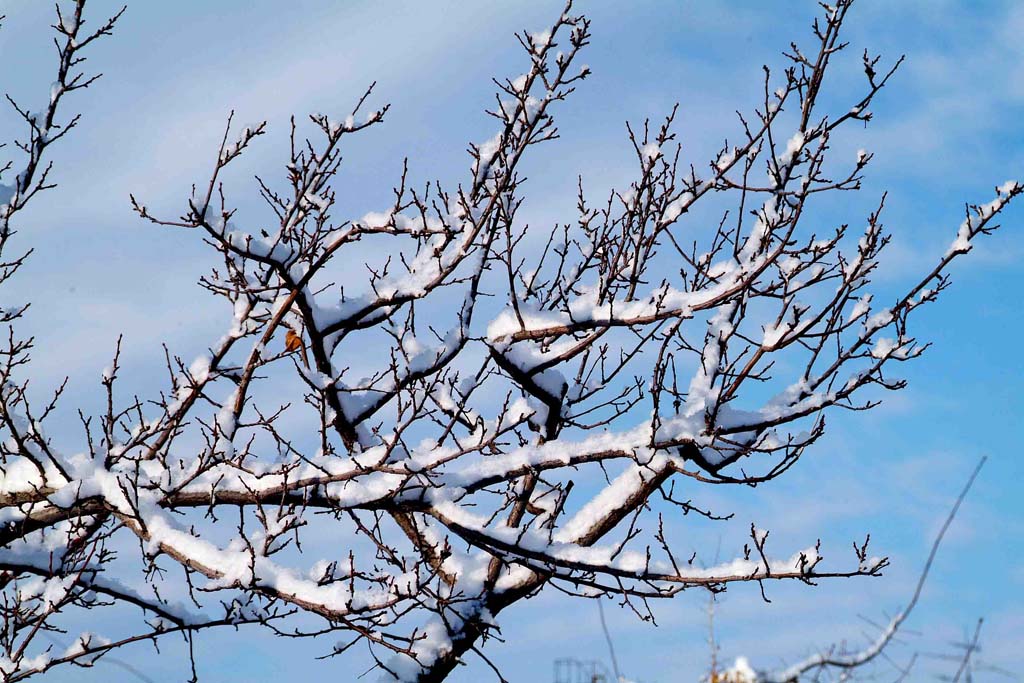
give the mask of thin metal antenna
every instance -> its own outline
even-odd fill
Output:
[[[621,683],[622,678],[616,656],[612,639],[607,625],[603,608],[602,599],[598,597],[597,602],[599,610],[600,621],[609,650],[614,674],[616,679],[616,683]]]

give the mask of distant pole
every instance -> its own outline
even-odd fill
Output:
[[[615,683],[620,683],[622,679],[615,652],[612,639],[607,625],[603,609],[602,599],[598,597],[597,601],[602,629],[609,649],[613,670],[615,677]]]

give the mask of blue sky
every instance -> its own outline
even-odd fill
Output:
[[[243,122],[268,118],[271,134],[249,155],[244,172],[280,170],[290,114],[347,112],[369,82],[378,81],[376,101],[393,103],[385,125],[353,141],[339,187],[339,203],[351,217],[386,206],[406,155],[416,177],[452,179],[466,172],[466,143],[490,137],[491,76],[514,76],[524,69],[513,31],[544,28],[561,8],[561,2],[414,2],[133,0],[115,36],[96,48],[91,64],[106,76],[75,103],[84,114],[81,128],[56,151],[58,191],[34,205],[21,221],[23,243],[39,250],[4,297],[35,300],[25,327],[39,339],[34,374],[43,385],[72,376],[66,403],[88,407],[100,400],[98,380],[120,331],[126,332],[125,381],[140,390],[161,376],[162,341],[189,358],[219,334],[224,311],[191,283],[214,262],[194,234],[159,231],[131,213],[127,193],[140,195],[155,213],[179,212],[191,183],[205,177],[229,109]],[[911,387],[869,414],[834,417],[828,437],[783,480],[754,490],[687,492],[697,502],[737,512],[734,524],[688,521],[683,542],[705,551],[721,542],[724,555],[742,542],[751,521],[771,530],[781,547],[804,547],[821,535],[827,557],[846,558],[850,541],[871,532],[875,551],[891,556],[894,565],[883,578],[807,586],[769,586],[770,605],[762,602],[756,586],[734,588],[721,598],[715,617],[722,658],[744,654],[763,667],[791,660],[834,641],[855,641],[872,629],[859,615],[879,622],[906,602],[937,525],[980,455],[991,457],[944,547],[899,655],[943,651],[982,615],[986,662],[1019,671],[1023,663],[1016,642],[1024,628],[1024,507],[1018,490],[1024,471],[1018,439],[1023,415],[1020,299],[1024,274],[1024,215],[1019,207],[1006,214],[1004,230],[983,242],[953,270],[954,285],[939,305],[922,313],[917,331],[935,344],[920,361],[902,367]],[[1024,41],[1024,6],[1011,2],[859,0],[848,23],[849,64],[837,70],[836,92],[856,86],[856,57],[865,48],[908,61],[874,108],[877,119],[850,143],[876,153],[862,194],[849,197],[847,221],[860,223],[884,190],[890,192],[884,217],[895,238],[879,277],[880,296],[910,281],[945,250],[962,219],[963,201],[988,201],[997,183],[1024,176]],[[577,7],[593,18],[594,40],[585,57],[595,73],[558,113],[563,138],[541,150],[528,168],[526,220],[547,224],[572,218],[578,172],[597,197],[628,176],[631,151],[623,124],[661,116],[681,102],[679,133],[688,158],[701,165],[737,127],[732,112],[755,103],[763,64],[781,65],[779,53],[793,39],[806,39],[815,2],[639,2],[580,2]],[[494,643],[487,652],[512,681],[545,681],[556,657],[605,658],[595,605],[547,594],[508,611],[502,623],[506,644]],[[657,629],[608,604],[606,611],[624,674],[651,683],[696,680],[706,667],[705,593],[695,592],[656,607]],[[361,659],[314,661],[327,646],[286,643],[287,659],[264,633],[201,636],[196,654],[204,681],[240,681],[325,676],[347,681],[363,671]],[[50,3],[6,0],[0,40],[4,89],[28,105],[47,96],[51,78]],[[145,646],[117,654],[158,682],[187,679],[180,648],[169,642],[161,658]],[[102,664],[95,672],[56,671],[54,680],[99,681],[123,673]],[[455,680],[487,680],[488,670],[476,661]],[[117,3],[90,0],[90,16],[113,12]],[[0,122],[8,132],[15,120],[3,111]],[[942,664],[924,658],[921,674]]]

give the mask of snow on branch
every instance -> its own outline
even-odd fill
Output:
[[[226,302],[223,332],[195,359],[159,353],[167,382],[138,397],[121,390],[120,341],[100,379],[101,413],[80,416],[81,441],[57,444],[46,434],[64,387],[42,406],[29,399],[32,343],[15,332],[24,304],[0,311],[8,332],[0,351],[0,586],[5,628],[0,635],[0,673],[15,681],[67,662],[88,665],[118,646],[225,625],[257,624],[289,637],[332,638],[327,657],[364,644],[384,681],[439,681],[493,637],[503,609],[550,587],[586,597],[614,595],[645,618],[651,601],[697,587],[717,591],[737,582],[802,581],[878,575],[888,563],[859,544],[848,558],[828,558],[819,542],[783,549],[755,526],[730,560],[702,569],[671,529],[691,510],[716,521],[732,516],[677,497],[677,486],[760,485],[784,474],[825,434],[827,413],[867,410],[906,384],[894,372],[926,350],[914,313],[949,286],[948,266],[996,228],[995,219],[1024,189],[1017,181],[1001,184],[991,202],[970,207],[947,252],[895,299],[882,301],[870,285],[889,238],[882,221],[884,198],[855,222],[824,227],[816,212],[822,195],[857,191],[873,155],[833,159],[833,141],[853,137],[895,69],[864,53],[864,85],[837,82],[831,90],[847,104],[833,112],[817,96],[846,45],[838,36],[852,3],[844,0],[815,20],[812,46],[792,46],[780,74],[764,69],[764,99],[738,119],[735,137],[702,163],[684,158],[672,109],[661,123],[629,126],[633,179],[595,203],[579,183],[575,215],[541,234],[518,218],[527,188],[521,165],[560,136],[555,117],[590,72],[579,60],[590,40],[590,22],[569,4],[548,28],[519,35],[525,72],[494,80],[493,136],[468,143],[469,161],[461,177],[418,181],[415,160],[404,164],[389,207],[347,219],[337,191],[344,148],[353,135],[385,135],[387,110],[370,85],[349,111],[292,120],[283,177],[259,176],[249,187],[265,211],[258,224],[243,222],[234,161],[273,132],[264,122],[240,127],[229,117],[208,178],[194,184],[177,217],[156,217],[141,197],[130,197],[140,219],[203,239],[220,263],[199,285]],[[50,184],[45,156],[79,119],[61,119],[65,97],[95,80],[81,72],[82,50],[112,30],[119,14],[89,33],[82,0],[57,10],[58,75],[43,111],[18,108],[28,130],[13,183],[0,186],[0,285],[15,275],[27,255],[10,256],[13,217]],[[35,636],[83,609],[128,612],[117,634],[82,633],[62,655]]]

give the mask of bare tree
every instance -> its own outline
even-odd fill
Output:
[[[816,652],[780,669],[756,669],[746,657],[738,657],[730,668],[719,669],[717,656],[718,648],[714,638],[713,601],[709,607],[709,642],[711,657],[711,669],[706,679],[711,683],[799,683],[803,681],[845,681],[877,677],[877,672],[870,668],[872,664],[883,660],[891,666],[897,681],[905,680],[912,670],[918,658],[917,652],[903,662],[897,661],[891,650],[904,624],[918,603],[939,549],[947,532],[986,460],[982,458],[971,474],[938,531],[907,603],[862,647],[851,648],[845,643],[835,642],[826,646],[814,645]],[[959,680],[967,670],[978,647],[981,624],[980,619],[973,635],[954,658],[957,670],[952,680]]]
[[[0,669],[6,682],[20,680],[67,662],[88,666],[116,647],[222,625],[258,624],[283,636],[321,638],[332,656],[363,645],[384,680],[441,681],[470,655],[498,633],[501,611],[548,588],[591,598],[615,594],[645,619],[650,602],[696,586],[719,591],[731,583],[878,576],[888,562],[858,543],[850,563],[827,568],[817,544],[772,558],[765,531],[755,528],[736,559],[704,569],[679,552],[665,521],[691,512],[716,518],[678,493],[676,484],[759,485],[784,474],[824,433],[827,412],[873,408],[881,390],[903,389],[892,367],[919,356],[928,345],[910,334],[910,319],[949,285],[948,266],[994,229],[996,216],[1024,187],[1007,181],[989,203],[969,206],[950,248],[902,297],[876,305],[867,287],[888,240],[877,208],[858,232],[843,224],[826,229],[811,212],[827,195],[857,190],[872,154],[834,160],[828,153],[836,136],[871,120],[871,106],[898,66],[863,53],[864,87],[834,112],[818,102],[826,75],[846,46],[839,34],[852,2],[840,0],[814,21],[811,46],[790,46],[782,73],[764,72],[763,101],[738,121],[735,138],[704,166],[686,165],[672,128],[674,115],[628,130],[637,163],[632,184],[593,205],[580,185],[577,216],[540,236],[517,219],[523,192],[522,160],[558,135],[554,114],[589,72],[576,61],[590,39],[589,22],[568,4],[547,30],[518,35],[528,69],[520,76],[495,81],[495,137],[469,147],[472,165],[466,178],[417,184],[406,166],[388,209],[353,220],[336,218],[335,191],[344,141],[383,123],[388,107],[370,108],[372,86],[345,118],[319,115],[293,122],[283,181],[258,176],[251,190],[266,202],[265,223],[238,227],[229,166],[267,131],[264,123],[234,131],[229,120],[209,178],[195,185],[178,218],[153,215],[142,197],[130,198],[140,218],[204,239],[223,261],[200,285],[229,304],[223,335],[194,361],[163,353],[168,383],[144,396],[124,396],[118,383],[120,344],[102,378],[106,410],[81,417],[82,441],[58,446],[45,433],[62,389],[43,405],[29,400],[31,341],[15,331],[25,305],[2,311],[9,331],[0,366],[3,437]],[[27,256],[14,251],[12,219],[49,184],[45,156],[78,120],[59,123],[66,95],[93,82],[81,71],[83,51],[112,28],[117,18],[85,31],[83,0],[57,17],[58,74],[45,112],[19,108],[27,126],[0,209],[0,282],[13,277]],[[80,610],[121,610],[124,633],[111,638],[82,632],[65,652],[39,636]],[[373,243],[375,256],[356,268],[350,255],[357,243]]]

